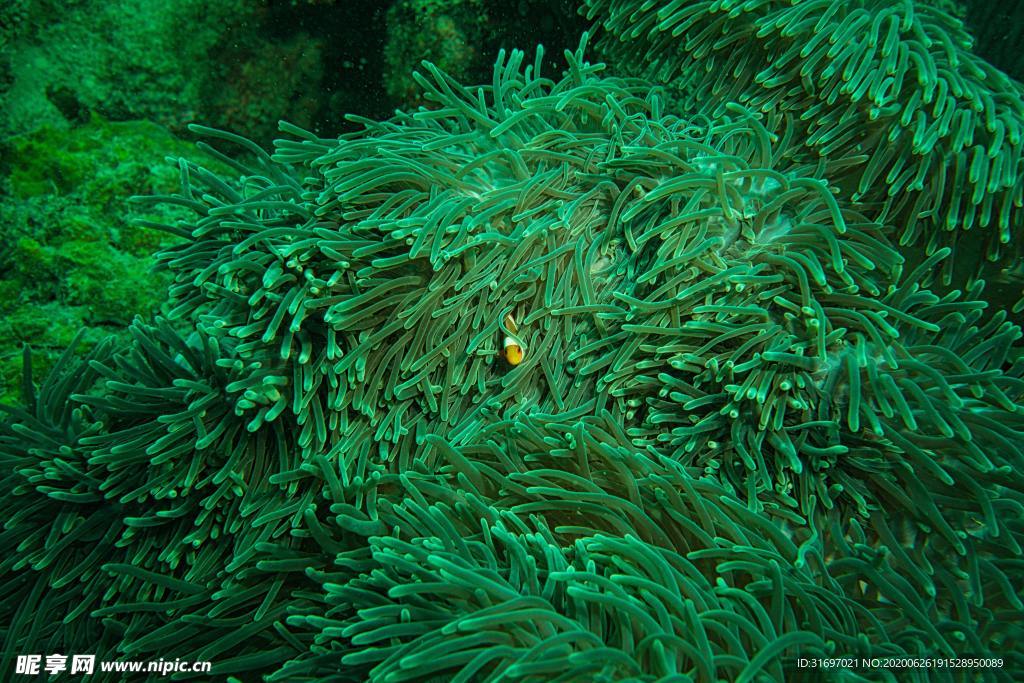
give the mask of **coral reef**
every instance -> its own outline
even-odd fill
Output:
[[[90,121],[72,129],[43,127],[31,134],[14,137],[0,146],[4,179],[0,196],[0,223],[4,224],[0,245],[0,402],[15,402],[21,382],[21,345],[31,343],[35,350],[36,373],[45,373],[80,330],[85,330],[81,348],[86,350],[106,335],[123,330],[137,313],[147,316],[159,310],[168,282],[167,277],[150,275],[154,252],[171,241],[165,233],[130,223],[139,219],[164,222],[183,215],[180,210],[140,210],[126,201],[133,192],[170,192],[178,185],[180,172],[162,162],[166,155],[191,153],[193,148],[155,124],[143,122],[107,122],[95,116]]]
[[[311,129],[336,130],[344,126],[344,113],[386,118],[397,105],[408,105],[419,91],[409,75],[426,58],[458,76],[475,82],[487,78],[496,52],[513,35],[555,46],[572,44],[584,27],[572,3],[523,2],[512,9],[477,0],[399,0],[383,3],[354,3],[233,0],[212,5],[194,0],[76,0],[59,4],[49,0],[15,0],[0,20],[0,137],[33,131],[40,124],[55,126],[84,122],[93,111],[110,120],[147,119],[181,134],[188,123],[198,120],[242,134],[270,146],[280,118]]]
[[[982,301],[983,283],[940,295],[921,285],[952,251],[941,247],[910,268],[889,225],[905,201],[850,179],[853,154],[820,157],[798,116],[763,113],[745,96],[713,113],[682,110],[647,80],[604,77],[580,47],[560,80],[544,76],[544,54],[501,53],[488,86],[470,89],[429,63],[417,77],[425,106],[329,140],[286,123],[272,155],[240,135],[197,126],[204,147],[232,173],[180,160],[178,191],[147,200],[189,212],[161,227],[178,241],[162,250],[158,262],[172,276],[166,319],[134,322],[124,347],[103,342],[80,359],[67,352],[37,388],[27,372],[24,403],[0,423],[4,545],[18,550],[0,560],[0,605],[14,651],[90,649],[104,657],[213,659],[217,675],[276,680],[789,680],[798,656],[977,656],[1002,657],[990,679],[1012,681],[1024,675],[1021,547],[1024,531],[1024,361],[1019,328]],[[499,355],[506,336],[526,350],[523,362],[511,367]],[[906,680],[954,680],[958,672],[911,669]],[[913,199],[938,197],[925,173]],[[880,23],[900,29],[899,14],[880,12]]]
[[[147,119],[178,131],[201,112],[200,86],[207,74],[202,69],[208,52],[227,42],[252,12],[244,0],[221,3],[214,7],[190,0],[179,2],[151,2],[140,0],[62,3],[39,0],[21,3],[27,27],[19,32],[17,49],[12,57],[14,82],[4,102],[3,133],[31,131],[42,122],[56,127],[92,110],[112,120]]]
[[[211,4],[193,0],[119,0],[112,2],[86,0],[58,5],[47,0],[27,0],[19,3],[18,23],[2,33],[10,42],[5,60],[10,79],[9,92],[0,101],[4,114],[0,134],[30,133],[41,124],[57,127],[87,120],[91,111],[116,121],[144,119],[181,133],[189,122],[201,119],[237,130],[269,144],[279,117],[311,126],[323,103],[315,93],[325,67],[317,42],[302,32],[271,37],[270,12],[262,3],[236,0]]]

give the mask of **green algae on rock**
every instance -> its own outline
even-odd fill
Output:
[[[140,219],[166,222],[184,214],[166,209],[141,212],[127,201],[132,192],[169,192],[178,184],[179,171],[163,163],[165,156],[189,153],[193,147],[150,122],[107,122],[95,115],[89,122],[70,129],[47,127],[3,142],[6,196],[0,206],[0,219],[5,224],[0,243],[0,346],[5,351],[0,363],[0,402],[15,402],[21,374],[20,345],[32,344],[37,374],[44,374],[81,328],[87,331],[80,345],[86,350],[105,336],[125,328],[135,315],[148,316],[159,311],[168,279],[150,274],[154,252],[172,240],[165,233],[130,223]]]

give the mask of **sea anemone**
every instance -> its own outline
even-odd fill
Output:
[[[714,117],[735,102],[770,116],[769,129],[787,123],[794,155],[828,167],[830,180],[841,187],[871,220],[885,224],[901,245],[923,244],[930,254],[943,246],[955,247],[972,228],[981,229],[982,252],[993,260],[1018,253],[1019,212],[1024,203],[1024,184],[1021,180],[1024,101],[1019,84],[969,51],[972,41],[960,21],[932,5],[911,0],[811,0],[804,2],[727,0],[659,3],[628,0],[587,0],[588,17],[598,19],[607,32],[603,45],[616,63],[657,81],[671,81],[678,106],[685,111],[703,111]]]
[[[284,123],[274,155],[229,132],[195,128],[218,144],[237,144],[243,161],[202,143],[240,175],[228,179],[181,159],[181,191],[155,200],[191,208],[195,218],[161,227],[182,239],[159,256],[172,277],[170,320],[134,323],[130,347],[67,360],[0,425],[6,469],[0,493],[16,553],[2,565],[9,643],[18,651],[87,647],[109,658],[164,654],[214,660],[216,672],[285,680],[755,680],[788,676],[798,656],[1002,656],[1005,681],[1023,671],[1021,581],[1024,371],[1019,328],[981,302],[982,285],[940,296],[917,282],[950,255],[940,248],[909,274],[881,216],[844,179],[846,164],[808,160],[792,117],[786,126],[745,104],[729,103],[720,114],[669,112],[663,90],[641,80],[599,77],[604,65],[585,62],[581,44],[560,81],[547,78],[518,51],[500,55],[491,85],[468,89],[428,64],[419,76],[427,106],[328,141]],[[507,337],[524,351],[518,365],[499,360]],[[58,552],[75,559],[71,572],[50,565]],[[36,626],[16,601],[28,589]]]

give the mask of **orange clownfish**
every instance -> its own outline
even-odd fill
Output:
[[[505,336],[503,344],[503,356],[510,366],[516,366],[521,363],[524,357],[524,353],[523,349],[516,340],[509,336]],[[510,312],[505,318],[505,325],[513,334],[518,333],[518,328]]]

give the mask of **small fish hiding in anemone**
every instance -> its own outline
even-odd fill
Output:
[[[510,336],[504,336],[503,349],[502,354],[508,364],[515,367],[521,363],[525,355],[524,349],[517,340]],[[515,335],[518,331],[518,327],[511,313],[505,315],[505,326]]]

